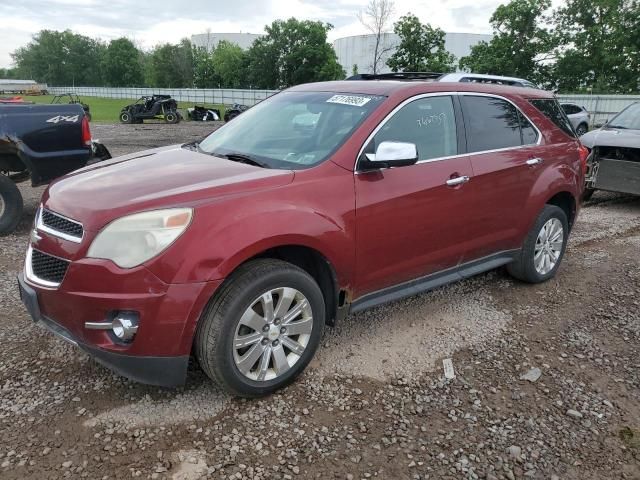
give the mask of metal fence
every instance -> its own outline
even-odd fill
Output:
[[[128,99],[136,99],[142,96],[148,96],[156,94],[170,95],[178,101],[193,104],[223,104],[228,105],[237,103],[251,106],[278,92],[274,90],[232,89],[182,89],[160,88],[123,88],[101,87],[49,87],[48,91],[52,94],[58,94],[74,92],[81,96],[94,97]]]
[[[619,112],[632,103],[640,101],[640,95],[558,95],[559,100],[562,102],[574,103],[585,108],[591,115],[590,121],[592,127],[596,126],[600,126]]]
[[[178,101],[193,104],[223,104],[227,105],[238,103],[251,106],[276,93],[278,90],[226,89],[189,89],[135,88],[89,87],[49,87],[49,92],[55,94],[74,92],[81,96],[129,99],[136,99],[142,96],[157,94],[163,94],[170,95]],[[633,102],[640,101],[640,95],[558,95],[559,101],[574,103],[585,107],[591,114],[591,126],[601,125],[607,120]]]

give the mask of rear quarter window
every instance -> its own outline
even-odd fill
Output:
[[[555,99],[533,99],[529,102],[549,119],[558,127],[568,135],[573,138],[578,138],[568,118],[563,110]]]

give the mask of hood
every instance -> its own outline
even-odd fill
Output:
[[[64,177],[50,185],[43,197],[43,203],[52,210],[83,223],[87,230],[97,230],[112,220],[121,216],[145,210],[177,206],[192,206],[228,195],[235,195],[285,185],[291,182],[294,176],[293,171],[261,168],[193,151],[175,146],[140,152],[91,165]]]
[[[640,148],[640,130],[624,129],[618,129],[603,127],[600,129],[591,131],[580,137],[580,140],[582,144],[591,149],[600,146],[614,147],[633,148]]]

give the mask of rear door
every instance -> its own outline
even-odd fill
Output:
[[[405,167],[355,172],[357,238],[356,242],[357,278],[356,297],[368,293],[458,265],[465,254],[469,238],[466,226],[469,220],[470,207],[473,202],[468,180],[473,176],[469,159],[462,151],[459,134],[461,126],[459,107],[453,96],[445,94],[417,96],[407,101],[381,123],[366,145],[362,154],[373,153],[382,141],[410,142],[417,145],[419,163]]]
[[[540,133],[528,118],[512,103],[504,98],[485,94],[466,93],[460,95],[465,126],[467,146],[474,175],[469,185],[474,197],[473,218],[469,225],[468,233],[473,239],[465,261],[477,259],[503,251],[519,248],[521,240],[521,218],[534,184],[541,172],[545,160],[539,151]]]

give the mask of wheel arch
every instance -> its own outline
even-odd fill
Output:
[[[577,210],[577,203],[575,198],[573,194],[568,191],[562,191],[557,193],[548,199],[545,203],[545,205],[553,205],[558,207],[562,209],[566,214],[569,226],[569,229],[572,229],[576,216]]]
[[[340,289],[338,275],[333,264],[324,253],[317,248],[303,243],[285,243],[266,248],[248,255],[242,261],[237,261],[226,277],[230,276],[241,266],[253,260],[264,258],[270,258],[282,260],[297,266],[307,272],[318,284],[323,294],[325,305],[326,316],[325,323],[334,326],[338,310],[345,300],[346,294]]]

